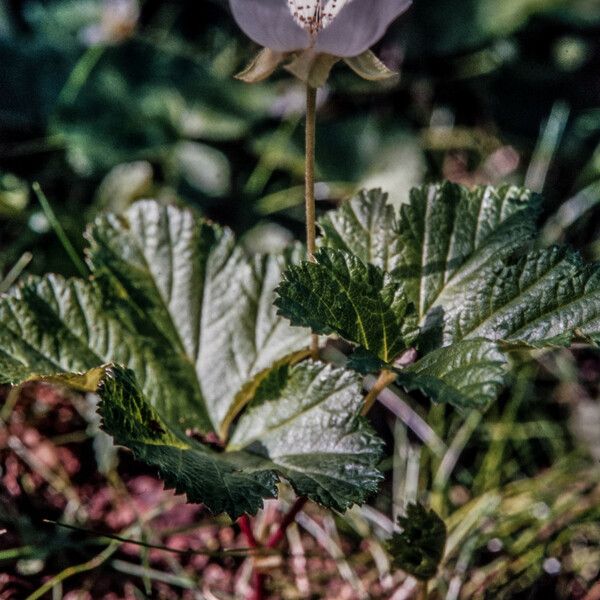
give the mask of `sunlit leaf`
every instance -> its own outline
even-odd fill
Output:
[[[446,339],[457,339],[483,337],[516,343],[521,342],[535,346],[570,343],[576,336],[584,336],[600,342],[600,265],[584,264],[578,255],[567,248],[554,247],[546,250],[534,251],[511,262],[500,264],[497,268],[481,277],[476,288],[465,299],[463,308],[450,314],[446,321]]]
[[[262,499],[275,496],[278,477],[285,477],[298,492],[339,511],[365,498],[377,485],[380,442],[357,415],[363,400],[359,377],[350,371],[307,362],[291,366],[304,357],[308,331],[290,327],[273,306],[274,291],[284,267],[294,260],[294,254],[249,256],[235,241],[231,233],[198,219],[189,211],[145,201],[136,203],[124,216],[107,215],[98,219],[88,231],[88,261],[95,277],[90,280],[66,280],[57,276],[27,279],[0,300],[0,380],[12,384],[36,378],[82,391],[98,391],[104,429],[140,459],[157,468],[166,483],[216,512],[224,511],[234,516],[261,508]],[[222,452],[197,440],[207,440],[222,446],[232,423],[249,402],[252,406],[233,431],[232,447]],[[282,417],[257,432],[251,424],[258,410]]]
[[[380,475],[374,467],[380,456],[380,443],[366,424],[356,414],[361,402],[359,379],[350,372],[316,363],[303,363],[291,369],[278,369],[259,391],[255,400],[261,411],[269,415],[267,422],[257,424],[251,411],[239,435],[235,435],[230,450],[219,452],[170,428],[157,411],[146,402],[131,373],[118,367],[107,368],[99,389],[103,427],[113,435],[116,442],[131,449],[138,459],[156,467],[167,485],[186,495],[191,502],[201,502],[215,513],[226,512],[234,518],[244,512],[254,514],[262,505],[262,499],[276,496],[276,486],[279,476],[285,477],[299,493],[332,508],[343,510],[355,502],[363,501],[376,488]]]

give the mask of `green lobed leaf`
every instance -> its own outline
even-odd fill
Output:
[[[584,264],[579,256],[567,248],[554,247],[549,249],[534,251],[510,263],[499,264],[495,269],[480,278],[477,288],[470,293],[461,310],[447,316],[445,338],[451,340],[480,337],[538,346],[552,344],[568,344],[575,336],[584,336],[600,342],[600,265]]]
[[[292,324],[307,327],[318,333],[327,334],[334,332],[351,342],[355,343],[386,362],[390,362],[413,342],[417,334],[416,321],[413,308],[407,300],[403,286],[374,265],[364,263],[356,255],[330,248],[321,248],[315,256],[316,262],[306,262],[290,266],[285,273],[283,282],[277,289],[278,296],[275,303],[279,310],[279,314],[289,318]]]
[[[91,280],[66,280],[54,275],[26,280],[0,299],[0,381],[10,383],[39,378],[100,394],[104,428],[142,460],[158,468],[166,483],[216,512],[225,511],[234,516],[259,509],[263,498],[275,496],[278,476],[286,477],[299,492],[340,511],[363,498],[376,487],[380,443],[357,414],[363,399],[357,375],[308,363],[289,366],[303,357],[308,331],[290,327],[273,306],[274,290],[286,265],[295,260],[294,254],[250,257],[236,244],[230,232],[197,220],[191,212],[146,201],[135,204],[123,217],[108,215],[97,220],[87,233],[90,241],[88,260],[94,276]],[[183,434],[189,429],[201,434],[224,433],[241,409],[260,397],[264,407],[286,412],[287,420],[261,433],[265,437],[219,452]],[[272,370],[282,376],[280,387],[265,395]],[[333,414],[341,405],[349,412]]]
[[[397,268],[400,258],[400,240],[397,233],[397,222],[394,208],[387,202],[388,196],[378,189],[368,191],[364,190],[348,201],[343,203],[337,210],[329,212],[318,221],[323,234],[322,241],[326,246],[354,254],[362,261],[373,265],[385,271],[390,272]]]
[[[250,257],[236,244],[231,232],[199,220],[190,211],[161,206],[150,200],[135,204],[124,216],[107,215],[98,219],[86,234],[90,241],[89,262],[96,273],[108,275],[113,285],[117,284],[129,303],[140,316],[137,325],[141,334],[156,340],[164,354],[175,355],[186,386],[190,391],[190,402],[207,414],[210,428],[203,421],[193,421],[198,410],[186,413],[186,426],[219,431],[237,394],[246,382],[288,354],[298,351],[307,345],[307,331],[292,328],[278,316],[272,304],[274,288],[279,282],[283,268],[298,257],[269,255]],[[155,405],[162,412],[182,412],[180,403],[171,408],[169,395],[162,395]]]
[[[178,419],[194,409],[194,422],[201,423],[205,420],[206,426],[210,426],[202,406],[193,404],[193,391],[185,374],[185,366],[180,364],[174,356],[156,344],[160,341],[143,335],[138,328],[137,318],[123,298],[109,292],[100,281],[68,280],[56,275],[49,275],[43,278],[28,278],[0,299],[0,381],[15,384],[31,377],[68,372],[84,372],[110,361],[126,365],[139,374],[139,381],[151,402],[160,405],[164,396],[169,400],[162,405],[163,416],[182,426],[187,424]],[[168,410],[179,406],[179,412]]]
[[[492,272],[518,250],[530,247],[536,231],[535,224],[539,201],[537,196],[521,188],[506,186],[497,189],[487,186],[471,190],[455,184],[444,183],[437,185],[427,185],[413,190],[409,204],[401,206],[399,219],[380,191],[363,192],[322,218],[323,246],[354,254],[363,261],[387,271],[393,281],[403,285],[403,289],[418,310],[418,321],[422,329],[417,344],[425,356],[409,367],[398,370],[388,363],[387,368],[398,372],[398,383],[409,390],[420,390],[439,402],[448,402],[458,407],[483,407],[495,398],[502,386],[506,370],[506,360],[496,343],[482,339],[446,346],[462,339],[448,334],[444,329],[461,312],[480,285],[481,278]],[[362,372],[386,368],[379,353],[379,361],[359,349],[350,359],[349,366]],[[488,332],[480,332],[472,338],[488,338]],[[338,323],[337,332],[348,323]]]
[[[478,187],[471,191],[456,184],[445,183],[413,189],[409,205],[402,205],[398,227],[401,250],[400,264],[393,274],[406,282],[408,292],[418,310],[421,325],[436,307],[447,308],[456,293],[469,288],[485,268],[529,243],[535,233],[534,217],[537,199],[531,192],[512,186],[505,186],[498,189],[491,187]]]
[[[328,266],[303,266],[286,273],[286,281],[279,290],[281,311],[295,322],[322,332],[334,331],[362,346],[349,360],[349,366],[363,373],[392,368],[393,353],[382,351],[381,339],[400,339],[411,344],[402,335],[400,319],[382,319],[379,326],[368,318],[387,312],[373,305],[382,289],[402,290],[418,309],[418,319],[421,330],[417,344],[424,358],[398,373],[398,382],[409,390],[418,389],[440,402],[449,402],[459,407],[484,406],[498,395],[505,375],[506,361],[497,343],[536,346],[568,343],[576,338],[600,342],[600,266],[583,264],[578,256],[566,248],[532,251],[539,197],[515,186],[467,188],[452,184],[427,185],[412,191],[410,203],[401,207],[399,220],[380,191],[363,192],[322,219],[323,246],[342,266],[337,265],[322,249],[319,260]],[[376,269],[380,283],[370,290],[364,273],[369,271],[366,262]],[[344,274],[340,285],[336,272]]]
[[[504,384],[507,362],[505,355],[501,352],[497,344],[488,340],[476,339],[463,341],[431,352],[412,365],[397,371],[398,375],[396,382],[409,391],[419,390],[437,402],[447,402],[459,408],[481,408],[495,400]]]
[[[409,298],[417,309],[419,324],[426,334],[418,343],[427,351],[442,344],[441,333],[444,315],[454,313],[463,307],[466,295],[476,289],[480,276],[518,250],[530,247],[536,232],[535,221],[539,203],[539,196],[515,186],[503,186],[497,189],[490,186],[480,187],[471,190],[455,184],[444,183],[423,186],[412,191],[409,204],[402,205],[398,219],[393,208],[386,204],[386,197],[380,191],[364,192],[321,219],[324,245],[354,253],[362,260],[389,272],[395,281],[401,281]]]
[[[531,251],[536,230],[535,221],[539,205],[539,196],[515,186],[466,188],[453,184],[426,185],[413,191],[409,205],[402,205],[398,221],[391,207],[386,205],[384,196],[377,192],[363,193],[322,219],[324,245],[355,252],[360,258],[388,270],[393,279],[402,282],[409,297],[418,309],[421,332],[418,345],[425,352],[465,339],[484,338],[534,346],[569,343],[573,338],[600,341],[599,266],[585,265],[576,254],[565,248]]]
[[[218,452],[169,428],[157,411],[146,402],[131,372],[116,366],[107,368],[99,386],[100,408],[104,428],[114,436],[116,442],[131,449],[139,459],[156,467],[168,486],[187,494],[189,501],[203,503],[214,512],[226,512],[233,517],[254,512],[262,506],[262,499],[276,496],[278,476],[284,476],[298,493],[331,508],[343,510],[356,502],[362,502],[376,487],[381,476],[375,467],[381,455],[381,443],[358,413],[362,400],[359,376],[343,369],[336,369],[321,363],[305,362],[293,367],[279,367],[260,386],[250,411],[241,420],[226,451]]]
[[[447,535],[446,527],[442,519],[432,510],[427,510],[420,504],[408,504],[406,517],[398,517],[398,524],[404,530],[400,533],[394,533],[392,537],[387,543],[387,549],[391,556],[393,566],[404,571],[422,581],[427,581],[436,575],[444,553]]]

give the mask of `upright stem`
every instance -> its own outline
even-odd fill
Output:
[[[306,239],[308,259],[315,263],[316,241],[316,219],[315,196],[315,153],[316,131],[316,103],[317,89],[307,84],[306,105],[306,117],[305,136],[306,140],[305,155],[305,195],[306,217]],[[318,360],[319,356],[319,335],[313,334],[311,338],[311,356],[314,360]]]
[[[424,581],[420,583],[419,598],[419,600],[428,600],[429,595],[428,594],[428,581]]]

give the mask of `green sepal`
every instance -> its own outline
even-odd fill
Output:
[[[286,53],[276,52],[267,48],[263,48],[242,71],[234,76],[238,79],[247,83],[257,83],[262,81],[271,76],[288,56]]]
[[[366,50],[360,56],[345,58],[344,61],[354,72],[362,78],[369,81],[384,81],[399,77],[398,73],[390,69],[370,50]]]

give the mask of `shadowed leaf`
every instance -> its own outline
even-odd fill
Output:
[[[394,567],[402,570],[420,580],[427,581],[435,576],[443,556],[446,540],[446,527],[441,518],[432,510],[427,510],[420,504],[408,504],[406,517],[398,517],[398,524],[403,529],[402,533],[395,533],[387,544],[387,548],[392,558],[392,563]]]
[[[474,407],[484,407],[496,398],[503,386],[507,368],[507,360],[496,343],[486,340],[477,339],[460,342],[431,352],[410,366],[398,371],[397,383],[410,391],[419,390],[437,402],[449,403],[459,408]]]

